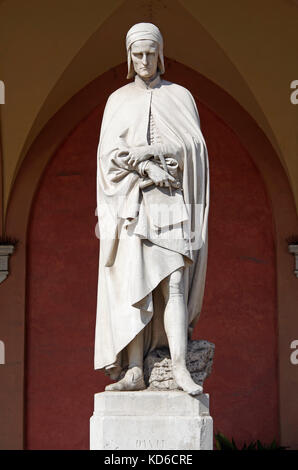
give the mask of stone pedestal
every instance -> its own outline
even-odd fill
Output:
[[[209,413],[209,395],[205,393],[194,398],[182,391],[141,391],[137,392],[106,392],[94,394],[94,413],[90,420],[90,450],[120,450],[213,450],[213,421]]]

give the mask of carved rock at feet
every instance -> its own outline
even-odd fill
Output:
[[[166,348],[159,348],[149,353],[144,362],[144,374],[145,382],[149,390],[177,390],[178,387],[173,377],[172,371],[172,367],[169,350]],[[203,386],[204,380],[211,374],[215,345],[205,340],[194,340],[188,342],[186,364],[191,376],[196,384]]]

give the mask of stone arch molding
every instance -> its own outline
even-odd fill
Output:
[[[155,22],[165,33],[165,55],[197,71],[234,96],[255,118],[277,149],[275,138],[264,113],[237,66],[220,46],[214,38],[190,12],[183,6],[183,2],[176,0],[152,0],[148,1],[130,0],[122,2],[116,2],[104,20],[100,20],[90,36],[90,32],[71,53],[65,63],[59,66],[53,62],[52,72],[54,79],[44,89],[43,96],[32,119],[31,127],[24,139],[14,174],[15,179],[21,163],[38,134],[52,116],[80,90],[98,77],[126,59],[124,40],[128,28],[136,22],[145,21]],[[189,43],[198,47],[188,47]]]
[[[3,341],[1,339],[0,341],[0,365],[3,364],[1,365],[5,364],[5,345]]]

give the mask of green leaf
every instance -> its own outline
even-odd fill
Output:
[[[279,446],[275,439],[269,445],[260,443],[261,440],[253,441],[248,444],[245,441],[241,449],[237,447],[233,437],[230,441],[223,433],[217,432],[215,435],[215,445],[218,450],[243,450],[247,451],[264,450],[276,450],[280,451],[288,449],[287,447]]]
[[[216,435],[215,433],[216,447],[220,450],[235,450],[233,443],[229,441],[229,439],[221,433],[217,433]]]

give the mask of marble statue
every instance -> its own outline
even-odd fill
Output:
[[[135,79],[111,94],[105,107],[98,149],[97,184],[97,202],[100,245],[97,312],[95,346],[95,369],[104,369],[115,382],[106,387],[107,391],[136,391],[145,389],[143,362],[149,352],[166,345],[170,351],[173,375],[178,387],[191,395],[202,394],[202,387],[194,382],[186,366],[187,343],[201,310],[204,288],[207,258],[207,232],[209,201],[209,173],[207,149],[200,128],[200,121],[194,98],[185,87],[161,79],[165,70],[162,35],[155,25],[148,23],[138,23],[127,32],[126,42],[128,65],[128,79]]]

